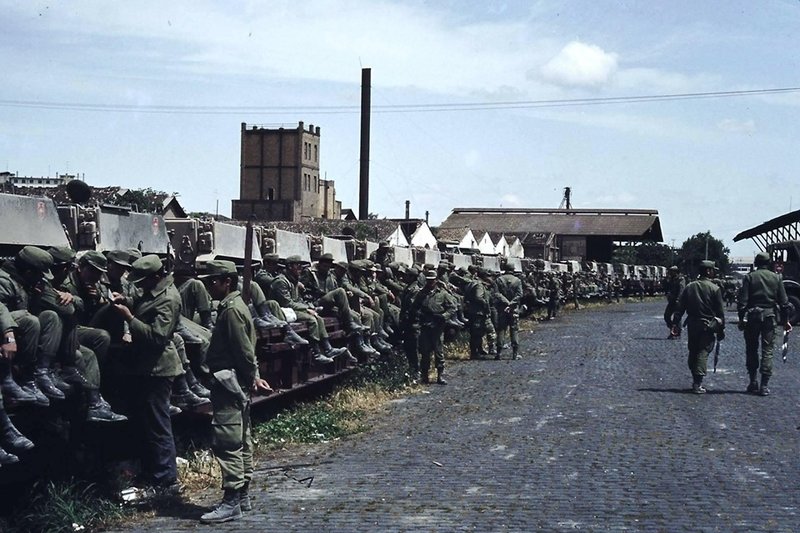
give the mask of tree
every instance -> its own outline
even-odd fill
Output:
[[[716,262],[717,267],[724,273],[728,272],[729,268],[729,258],[730,250],[726,247],[722,241],[714,237],[708,232],[695,234],[686,240],[682,245],[678,253],[683,266],[683,270],[693,276],[699,274],[699,269],[700,261],[707,259]]]
[[[637,264],[644,265],[652,265],[668,267],[674,265],[676,261],[673,250],[665,244],[653,242],[644,242],[636,247],[636,256]]]

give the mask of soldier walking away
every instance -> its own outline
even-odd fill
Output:
[[[771,394],[768,385],[773,369],[773,355],[776,326],[781,322],[785,331],[790,332],[792,327],[789,321],[789,304],[785,289],[779,275],[769,269],[770,255],[762,251],[754,257],[756,269],[745,276],[738,296],[738,305],[739,329],[743,331],[746,348],[746,365],[750,381],[746,392],[767,396]],[[761,384],[757,380],[757,372],[761,372]],[[761,348],[761,356],[759,362],[759,343]]]
[[[664,314],[664,319],[669,331],[668,339],[672,339],[679,338],[680,334],[680,330],[678,330],[678,335],[674,334],[672,327],[672,318],[679,298],[686,284],[685,278],[681,275],[677,266],[671,266],[668,271],[667,302]]]
[[[715,270],[715,265],[713,261],[703,260],[700,265],[701,270],[699,279],[688,284],[681,294],[676,307],[672,322],[672,329],[675,335],[679,334],[681,326],[681,319],[685,311],[687,315],[688,335],[688,365],[693,377],[692,391],[697,394],[702,394],[707,391],[702,385],[703,379],[707,372],[707,359],[709,354],[714,348],[715,340],[722,341],[724,337],[724,309],[721,291],[712,280]]]
[[[497,312],[497,350],[495,359],[499,361],[504,344],[504,333],[507,328],[510,332],[510,339],[512,347],[512,359],[520,358],[518,353],[519,347],[518,337],[519,319],[519,312],[518,308],[523,295],[523,289],[521,281],[513,274],[514,266],[507,263],[504,267],[505,272],[495,280],[494,304]]]
[[[220,523],[243,518],[242,511],[251,511],[249,487],[253,474],[253,445],[250,421],[250,393],[272,392],[270,385],[259,376],[255,349],[256,341],[255,328],[248,308],[237,289],[238,277],[235,263],[228,261],[210,261],[207,265],[207,274],[202,277],[212,298],[220,301],[215,325],[206,359],[210,371],[215,378],[211,390],[211,399],[213,407],[213,439],[212,448],[221,468],[224,494],[219,506],[200,517],[202,523]]]

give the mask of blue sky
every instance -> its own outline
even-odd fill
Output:
[[[795,1],[541,2],[391,1],[372,0],[330,1],[209,2],[200,0],[163,2],[0,1],[0,70],[0,167],[28,176],[81,171],[89,184],[155,188],[178,193],[187,209],[230,212],[230,201],[238,196],[240,124],[313,124],[321,127],[321,172],[336,181],[338,199],[358,211],[359,113],[328,113],[321,107],[359,105],[361,67],[371,67],[374,106],[592,98],[747,90],[799,86],[800,4]],[[796,174],[800,164],[796,142],[800,113],[800,93],[602,105],[433,112],[374,113],[372,117],[370,210],[386,217],[402,217],[405,199],[411,201],[412,216],[423,217],[426,210],[435,226],[456,206],[556,207],[566,186],[572,187],[574,207],[658,208],[666,243],[679,245],[689,235],[708,230],[728,244],[735,255],[750,255],[756,248],[749,242],[733,244],[737,232],[800,206]],[[119,111],[31,107],[18,102],[108,105]],[[154,106],[166,106],[174,112],[156,114]],[[195,113],[198,107],[212,107],[216,113]]]

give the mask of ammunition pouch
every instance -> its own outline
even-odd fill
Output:
[[[249,398],[242,388],[238,381],[235,370],[231,369],[224,369],[213,373],[214,382],[227,391],[243,406],[248,402]]]
[[[758,307],[754,307],[746,310],[745,320],[748,324],[753,325],[760,325],[764,321],[765,317],[765,309]]]

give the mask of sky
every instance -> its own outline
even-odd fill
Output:
[[[336,183],[337,198],[358,213],[361,68],[371,68],[370,210],[382,217],[403,217],[405,200],[411,201],[411,215],[438,224],[456,207],[558,207],[565,187],[571,187],[573,208],[658,209],[665,243],[678,246],[692,234],[708,231],[728,245],[734,256],[749,256],[757,250],[752,241],[731,242],[736,233],[798,207],[800,91],[706,98],[652,99],[639,103],[623,97],[750,91],[800,87],[800,2],[786,0],[554,1],[385,0],[157,1],[0,1],[0,169],[28,176],[81,173],[90,185],[156,189],[178,193],[186,210],[230,213],[231,201],[239,196],[240,124],[295,127],[299,121],[321,127],[320,173]],[[622,103],[597,103],[598,99],[622,97]],[[591,105],[576,105],[576,99],[592,99]]]

